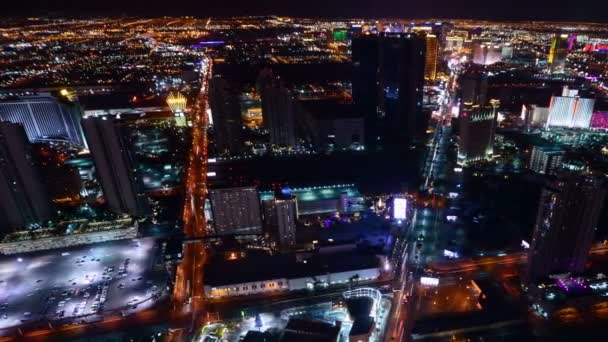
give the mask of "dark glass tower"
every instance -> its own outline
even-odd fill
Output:
[[[393,33],[384,33],[378,36],[364,35],[353,39],[352,48],[353,72],[353,99],[358,109],[366,118],[366,145],[372,149],[381,149],[401,147],[411,142],[424,132],[427,123],[422,112],[422,99],[423,93],[426,43],[424,37],[413,34]]]
[[[21,124],[0,121],[0,228],[14,230],[28,227],[37,224],[43,223],[51,218],[52,214],[51,202],[31,157],[30,148],[24,128]]]
[[[238,92],[234,85],[222,78],[213,78],[210,84],[210,105],[213,118],[215,137],[215,143],[217,150],[220,155],[229,154],[238,154],[242,149],[242,132],[241,111]]]
[[[95,163],[96,173],[101,185],[110,210],[117,213],[126,213],[136,217],[145,216],[149,211],[146,195],[142,192],[143,186],[142,181],[138,177],[130,152],[120,128],[120,122],[114,118],[97,117],[85,118],[82,122],[88,144]]]
[[[535,282],[549,275],[568,272],[577,273],[583,271],[601,210],[605,194],[603,183],[600,179],[585,174],[567,173],[563,171],[543,189],[537,215],[532,242],[528,255],[527,278],[528,282]]]

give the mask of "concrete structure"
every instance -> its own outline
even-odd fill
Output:
[[[237,188],[230,188],[214,189],[209,191],[209,197],[211,204],[213,219],[213,225],[216,235],[249,234],[260,234],[262,231],[262,226],[260,202],[256,187],[239,187]]]
[[[497,114],[497,105],[484,106],[465,104],[460,114],[460,127],[457,162],[460,165],[466,165],[474,162],[491,158],[493,151],[494,134],[496,126]]]
[[[51,201],[42,182],[30,153],[30,148],[23,125],[6,122],[0,122],[0,226],[3,234],[6,230],[19,229],[42,223],[50,219],[52,215]]]
[[[134,239],[139,236],[138,229],[138,222],[131,219],[119,219],[119,220],[107,222],[96,222],[92,223],[85,220],[79,220],[82,222],[68,222],[62,223],[58,229],[51,232],[46,236],[39,237],[33,240],[29,234],[21,233],[23,234],[15,233],[5,237],[0,243],[0,254],[9,255],[26,253],[45,250],[58,250],[75,246],[84,245],[91,245],[110,241]],[[57,233],[57,231],[65,228],[66,224],[73,224],[78,226],[75,231],[68,234]]]
[[[565,152],[562,148],[551,146],[533,146],[532,149],[528,166],[530,170],[542,174],[550,174],[560,168]]]
[[[210,83],[209,93],[210,105],[213,119],[214,141],[218,154],[223,155],[238,154],[242,148],[242,132],[241,111],[239,99],[239,95],[234,86],[226,80],[215,76]]]
[[[72,98],[67,96],[54,96],[50,93],[38,93],[40,94],[27,95],[9,98],[0,101],[0,121],[7,121],[22,124],[30,142],[54,140],[61,140],[68,141],[76,146],[85,147],[86,144],[80,122],[82,115],[80,105]]]
[[[556,179],[548,184],[542,192],[532,242],[529,250],[526,278],[528,282],[536,282],[552,274],[569,272],[576,273],[583,271],[604,200],[605,192],[602,181],[590,175],[564,172],[559,174]]]
[[[268,293],[309,290],[334,286],[373,280],[380,278],[380,263],[377,256],[348,252],[325,256],[317,255],[303,261],[297,261],[295,255],[251,256],[235,260],[219,260],[211,263],[206,270],[205,295],[211,298],[217,298]],[[261,269],[259,265],[265,265]]]
[[[542,107],[537,105],[531,104],[523,105],[522,109],[522,113],[521,117],[524,122],[524,124],[528,129],[533,126],[536,127],[543,127],[546,125],[549,115],[549,107]]]
[[[90,149],[95,163],[96,174],[101,184],[109,209],[117,213],[126,213],[135,217],[141,217],[146,215],[149,209],[147,198],[142,191],[143,185],[137,174],[127,145],[120,128],[120,121],[114,118],[100,117],[89,117],[82,122]]]
[[[329,342],[338,342],[340,339],[341,324],[333,324],[321,321],[306,320],[297,318],[290,318],[281,335],[280,342],[308,341]]]

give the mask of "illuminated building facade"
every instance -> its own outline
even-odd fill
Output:
[[[553,37],[552,39],[547,62],[549,66],[550,73],[565,73],[566,60],[568,55],[568,50],[569,40],[567,34],[561,34]]]
[[[436,76],[438,48],[438,41],[437,36],[429,33],[426,37],[426,54],[425,59],[424,78],[428,80],[435,80]]]
[[[6,229],[12,230],[16,229],[27,228],[33,225],[40,224],[50,219],[52,215],[51,202],[43,185],[31,157],[30,148],[23,125],[6,122],[0,122],[0,225],[4,234]]]
[[[596,129],[608,129],[608,112],[596,112],[592,114],[592,115],[590,127]]]
[[[549,146],[533,146],[532,149],[529,162],[529,169],[535,172],[542,174],[549,174],[560,168],[562,163],[563,158],[565,151],[559,147]]]
[[[365,144],[372,149],[377,149],[401,147],[412,141],[426,129],[426,120],[422,111],[422,104],[426,47],[425,37],[414,34],[396,33],[383,33],[379,35],[365,35],[354,38],[352,45],[353,79],[353,101],[365,118]]]
[[[313,187],[293,188],[289,190],[291,195],[297,197],[297,209],[298,215],[307,215],[334,214],[337,212],[347,214],[352,214],[359,211],[364,211],[366,208],[364,198],[354,184],[343,184],[336,185]],[[278,196],[272,191],[262,191],[259,198],[264,202],[274,200]]]
[[[581,128],[590,128],[591,120],[595,103],[595,99],[583,98],[576,96],[553,96],[549,108],[549,114],[546,127],[558,127]]]
[[[494,44],[485,44],[483,43],[475,45],[474,50],[473,63],[481,65],[490,65],[501,61],[502,57],[502,49],[500,45]]]
[[[125,213],[137,217],[145,216],[149,209],[146,195],[142,193],[143,186],[142,181],[137,173],[130,151],[130,147],[123,138],[123,133],[118,119],[103,117],[89,117],[82,122],[91,153],[95,164],[95,170],[97,177],[101,184],[104,196],[111,211],[118,213]]]
[[[214,189],[209,191],[209,196],[213,218],[213,224],[216,235],[251,234],[260,234],[262,230],[262,226],[260,202],[257,189],[254,187],[239,187],[237,188],[230,188]]]
[[[457,161],[458,165],[467,165],[476,161],[487,160],[491,158],[493,154],[493,146],[497,115],[497,106],[495,102],[493,105],[485,106],[466,104],[464,105],[459,118],[460,122],[460,130]]]
[[[51,140],[62,140],[67,141],[76,146],[84,147],[86,146],[80,121],[82,116],[80,106],[77,102],[72,102],[73,98],[65,96],[54,96],[50,93],[38,93],[40,94],[21,96],[0,101],[0,120],[22,124],[30,142],[46,141]]]
[[[576,173],[564,172],[542,190],[531,246],[528,253],[527,278],[528,282],[536,282],[552,274],[569,272],[578,273],[583,271],[592,242],[593,237],[599,218],[605,195],[602,180],[589,175]]]

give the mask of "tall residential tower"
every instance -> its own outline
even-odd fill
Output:
[[[26,228],[30,226],[43,223],[51,218],[52,214],[51,202],[43,185],[30,153],[30,148],[25,131],[22,125],[8,122],[0,122],[0,228],[17,229]]]
[[[528,253],[527,278],[528,282],[535,282],[552,274],[569,272],[576,273],[583,271],[592,242],[593,236],[600,216],[605,194],[602,181],[598,178],[585,174],[562,172],[543,189],[538,210],[531,246]]]
[[[148,212],[147,197],[142,192],[143,187],[135,169],[133,161],[120,129],[120,123],[117,119],[102,117],[90,117],[82,121],[87,140],[94,160],[97,177],[101,184],[104,196],[111,211],[118,213],[125,213],[138,217],[145,216]]]

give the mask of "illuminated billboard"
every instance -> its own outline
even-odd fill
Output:
[[[439,285],[439,280],[438,278],[430,277],[421,277],[420,280],[421,285],[426,286],[430,286],[435,287]]]
[[[393,213],[393,217],[396,219],[405,219],[406,217],[407,201],[405,198],[394,198],[393,208],[394,207]]]

